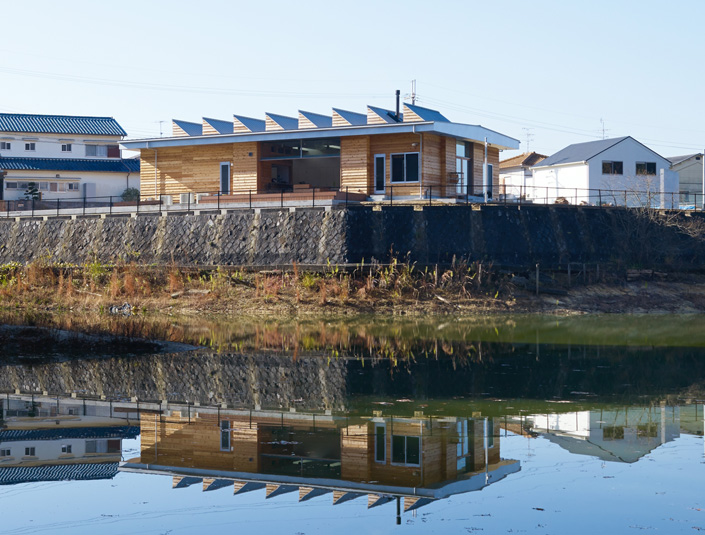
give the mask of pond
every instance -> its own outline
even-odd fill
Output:
[[[449,533],[630,533],[634,531],[688,533],[705,529],[705,500],[700,489],[705,472],[705,337],[701,316],[435,318],[417,321],[383,317],[289,321],[110,318],[92,326],[90,335],[66,336],[62,323],[43,322],[52,330],[14,331],[7,326],[4,357],[0,362],[0,497],[0,533],[196,533],[227,529],[264,533]],[[170,344],[140,342],[138,337],[157,333]],[[8,333],[21,332],[36,343],[20,343]]]

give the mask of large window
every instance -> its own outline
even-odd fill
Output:
[[[417,182],[419,179],[419,153],[406,153],[402,154],[391,154],[391,182]]]
[[[606,174],[621,175],[623,174],[623,161],[602,161],[602,174]]]
[[[291,159],[325,157],[340,157],[340,138],[317,138],[319,139],[288,140],[268,142],[262,142],[261,147],[261,159]]]
[[[636,162],[636,175],[656,175],[656,162]]]
[[[120,151],[118,145],[86,145],[86,156],[101,157],[120,157]]]
[[[421,437],[415,436],[404,436],[394,435],[392,438],[392,462],[396,464],[415,465],[420,465],[421,441]]]
[[[11,143],[9,142],[0,142],[0,150],[11,150]]]

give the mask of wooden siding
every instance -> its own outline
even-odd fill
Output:
[[[332,126],[334,127],[347,126],[351,126],[351,123],[345,119],[339,114],[335,111],[333,109],[332,116]]]
[[[452,138],[443,137],[444,144],[443,149],[444,155],[443,159],[445,165],[443,174],[444,178],[443,182],[446,186],[445,192],[446,196],[455,196],[457,191],[456,186],[458,179],[451,180],[450,178],[452,174],[456,173],[456,140]]]
[[[340,185],[342,189],[348,188],[350,192],[362,192],[368,194],[372,191],[373,186],[372,181],[373,176],[372,171],[372,159],[370,155],[370,136],[341,137],[341,174]]]
[[[371,109],[367,107],[367,124],[387,124],[387,121],[386,121]]]
[[[445,150],[444,152],[445,139],[438,135],[430,134],[423,134],[423,151],[421,160],[423,187],[433,186],[432,191],[432,195],[437,196],[442,193],[441,187],[445,185],[444,173],[445,165]]]
[[[403,183],[403,182],[391,183],[391,155],[395,154],[415,152],[421,153],[421,136],[418,134],[385,134],[370,137],[370,151],[371,159],[377,154],[385,154],[386,158],[385,180],[386,190],[386,195],[390,194],[390,186],[393,186],[393,196],[418,196],[420,189],[420,182]],[[420,170],[420,181],[425,179],[423,172],[424,160],[423,155],[421,155]],[[370,172],[372,181],[373,174],[371,168]]]
[[[484,194],[482,188],[483,180],[484,154],[484,143],[473,143],[473,163],[474,175],[472,193],[478,195]],[[489,146],[487,158],[488,163],[493,165],[492,188],[494,197],[500,194],[499,187],[499,149],[495,147]]]
[[[299,113],[298,116],[298,128],[301,129],[308,129],[317,128],[317,126],[311,121],[307,118],[301,113]]]
[[[404,103],[403,110],[403,122],[422,122],[423,120],[419,115],[414,112]]]
[[[172,202],[179,202],[180,193],[214,193],[220,190],[220,162],[231,162],[231,192],[245,192],[258,189],[257,174],[259,155],[257,142],[244,143],[200,146],[159,148],[156,155],[158,167],[157,186],[159,195],[172,195]],[[142,149],[141,154],[140,182],[142,199],[153,198],[155,194],[155,173],[154,169],[155,155],[153,149]]]
[[[283,127],[268,115],[266,115],[265,122],[265,130],[268,131],[283,131],[284,129]]]
[[[175,137],[183,137],[188,136],[190,135],[174,122],[172,122],[172,136]]]
[[[238,133],[251,132],[251,129],[246,126],[239,120],[235,117],[233,118],[234,132],[234,133]]]
[[[209,122],[204,119],[203,118],[202,125],[202,134],[205,135],[210,135],[219,134],[219,133]]]

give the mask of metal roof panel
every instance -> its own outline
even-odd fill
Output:
[[[127,134],[114,118],[110,117],[76,116],[46,115],[0,113],[0,132],[37,133],[47,133],[81,135],[93,135],[126,136]]]

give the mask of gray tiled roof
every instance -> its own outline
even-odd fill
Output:
[[[111,479],[118,473],[119,462],[106,463],[68,464],[41,466],[16,466],[0,467],[0,485],[6,485],[30,482],[49,481],[82,480]]]
[[[12,441],[44,440],[71,439],[86,439],[119,437],[120,438],[136,438],[139,434],[140,429],[136,426],[111,426],[107,427],[89,427],[46,429],[8,429],[0,431],[0,443]]]
[[[73,116],[49,115],[18,114],[0,113],[0,132],[37,133],[47,133],[81,135],[97,135],[126,136],[126,133],[113,117]]]
[[[590,159],[630,137],[624,135],[623,137],[573,144],[568,146],[535,165],[533,167],[541,167],[588,161]]]
[[[4,157],[0,157],[0,169],[5,170],[30,171],[61,171],[104,172],[126,173],[139,172],[140,168],[140,162],[138,158],[112,159],[94,159],[44,158]]]
[[[679,156],[667,157],[666,159],[670,161],[672,165],[676,165],[684,161],[694,157],[696,156],[700,156],[702,154],[698,153],[694,153],[694,154],[683,155]]]

